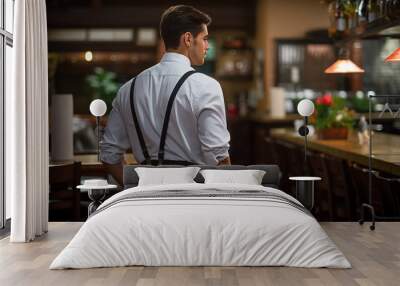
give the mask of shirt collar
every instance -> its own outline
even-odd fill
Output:
[[[189,58],[181,54],[173,52],[168,52],[164,54],[161,60],[161,62],[175,62],[180,63],[186,65],[190,67],[191,65]]]

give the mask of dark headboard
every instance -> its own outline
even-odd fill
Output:
[[[247,166],[241,165],[223,165],[219,166],[199,165],[195,165],[203,169],[216,169],[239,170],[254,169],[258,170],[262,170],[267,171],[263,178],[262,183],[263,186],[278,188],[280,183],[281,173],[278,165],[251,165]],[[123,181],[124,185],[124,189],[138,186],[138,181],[139,179],[137,173],[135,172],[135,168],[140,167],[164,168],[175,167],[182,167],[184,166],[167,165],[159,166],[137,165],[128,165],[124,167]],[[195,181],[199,183],[204,183],[204,179],[200,173],[196,176]]]

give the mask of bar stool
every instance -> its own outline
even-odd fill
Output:
[[[349,169],[351,180],[352,187],[355,191],[356,195],[355,196],[355,201],[356,205],[355,208],[356,212],[356,216],[358,219],[361,215],[360,210],[361,205],[364,203],[368,203],[369,200],[368,195],[368,169],[362,167],[354,163],[352,163]]]
[[[372,192],[373,204],[375,208],[377,215],[381,215],[387,217],[392,217],[400,215],[399,210],[399,205],[398,198],[395,194],[396,190],[396,186],[400,179],[396,178],[392,178],[388,175],[384,175],[378,172],[374,172],[372,178]]]
[[[398,193],[400,189],[400,178],[391,178],[387,175],[381,174],[373,169],[372,174],[371,197],[374,210],[377,216],[385,217],[399,216],[400,214],[399,198]],[[360,207],[362,203],[369,203],[368,183],[369,179],[369,170],[356,164],[352,164],[350,170],[353,181],[353,186],[357,194],[357,213],[360,218]]]

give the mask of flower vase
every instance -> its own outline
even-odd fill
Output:
[[[322,140],[346,140],[348,137],[348,128],[344,127],[331,127],[333,128],[329,128],[321,129],[317,130],[318,138]]]

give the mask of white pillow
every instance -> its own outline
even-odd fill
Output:
[[[138,187],[139,186],[155,185],[174,184],[195,183],[193,179],[195,178],[197,174],[200,169],[199,167],[190,167],[168,168],[153,168],[139,167],[134,169],[139,177]]]
[[[261,185],[263,177],[266,172],[261,170],[223,170],[208,169],[200,171],[200,172],[204,178],[206,183],[231,183],[242,184],[257,185]]]

